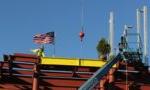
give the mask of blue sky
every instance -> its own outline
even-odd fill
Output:
[[[33,36],[38,33],[45,33],[51,31],[55,31],[56,35],[56,56],[64,57],[87,58],[97,58],[96,46],[101,37],[109,38],[108,37],[109,22],[108,24],[109,17],[109,11],[113,11],[115,15],[115,46],[117,47],[123,28],[124,24],[132,25],[135,26],[136,22],[136,8],[142,8],[146,4],[150,9],[150,0],[84,0],[84,18],[85,36],[82,49],[81,48],[81,44],[78,35],[81,29],[81,0],[0,0],[0,42],[1,40],[0,47],[0,56],[2,57],[3,54],[13,54],[14,52],[27,53],[31,53],[30,49],[36,48],[39,46],[32,42]],[[53,53],[53,45],[46,45],[46,54],[51,57]],[[150,18],[150,13],[149,16]]]

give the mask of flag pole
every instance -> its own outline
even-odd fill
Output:
[[[54,33],[53,46],[53,57],[55,57],[56,52],[56,48],[55,43],[56,45],[55,38],[56,38],[55,35],[55,31],[53,31]]]
[[[55,57],[56,49],[55,50],[56,46],[55,48],[55,41],[53,44],[53,57]]]

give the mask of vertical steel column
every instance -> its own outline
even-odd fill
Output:
[[[33,81],[32,90],[39,90],[39,72],[40,74],[39,70],[40,72],[39,68],[40,70],[39,65],[40,61],[40,57],[38,57],[37,62],[35,62],[33,70],[34,74],[33,72]]]
[[[9,71],[9,76],[12,76],[12,74],[13,70],[12,72],[13,64],[14,56],[10,55],[8,57]]]
[[[33,85],[32,90],[39,90],[39,86],[38,75],[37,64],[35,64],[34,67],[33,72],[34,70],[33,79]]]
[[[0,62],[0,81],[3,75],[3,71],[2,73],[4,62]]]
[[[114,81],[114,76],[115,68],[111,68],[108,73],[108,81],[109,83],[113,83]]]
[[[106,80],[107,79],[101,79],[100,82],[100,90],[105,90],[105,85],[104,87]]]
[[[111,54],[113,54],[113,53],[114,49],[113,51],[114,47],[114,13],[112,12],[110,12],[109,26],[109,41],[111,48]]]
[[[145,6],[144,5],[143,10],[144,18],[143,16],[144,20],[143,19],[144,23],[143,21],[144,26],[143,24],[144,28],[144,62],[147,67],[148,63],[148,58],[147,60],[148,50],[147,46],[148,44],[148,37],[147,39],[148,33],[148,24],[146,23],[148,23],[147,19],[148,21],[147,12],[147,7]]]

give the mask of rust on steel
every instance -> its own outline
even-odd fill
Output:
[[[41,90],[76,90],[86,81],[100,68],[94,67],[89,67],[73,66],[69,66],[49,65],[39,65],[40,61],[39,57],[34,55],[17,53],[13,55],[5,55],[4,57],[4,61],[0,63],[0,89],[10,90],[27,90],[25,89],[32,90],[32,89],[36,90],[40,89]],[[114,68],[105,76],[95,88],[96,89],[106,89],[108,84],[113,82],[115,87],[122,89],[120,90],[125,90],[126,85],[124,79],[126,74],[124,73],[117,72],[117,69],[123,69],[124,65],[127,65],[123,62],[118,62],[117,66],[114,71]],[[128,73],[128,78],[132,80],[135,78],[137,78],[135,79],[141,83],[137,83],[133,81],[128,83],[128,87],[132,90],[136,88],[140,88],[142,90],[148,90],[150,89],[150,85],[144,83],[149,82],[148,79],[150,75],[146,71],[145,67],[141,66],[136,67],[136,69],[135,69],[134,65],[132,65],[128,64],[128,68],[130,71],[130,69],[139,71],[140,73],[139,75],[138,72],[135,76],[131,73]],[[133,63],[136,65],[140,65],[137,63]],[[122,80],[123,81],[118,81],[118,80]],[[115,88],[115,90],[119,90],[117,89]]]
[[[5,85],[0,83],[0,87],[2,87],[6,89],[18,89],[22,90],[23,89],[27,89],[31,90],[31,89],[35,90],[42,89],[44,90],[49,89],[57,90],[58,89],[64,90],[69,89],[73,89],[75,90],[89,78],[98,68],[84,67],[65,66],[49,65],[40,65],[40,58],[37,56],[28,54],[16,53],[13,55],[5,55],[4,62],[1,62],[1,67],[3,75],[2,75],[3,77],[1,81],[1,82],[5,83]],[[17,85],[19,87],[14,87]]]

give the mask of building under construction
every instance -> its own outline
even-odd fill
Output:
[[[133,27],[129,25],[125,25],[123,34],[120,38],[120,42],[118,44],[118,52],[114,53],[113,49],[114,49],[113,45],[114,41],[113,39],[114,25],[114,14],[112,11],[110,14],[110,18],[109,22],[110,26],[110,44],[112,48],[111,53],[114,57],[107,60],[100,60],[72,58],[49,57],[42,57],[34,54],[30,54],[16,53],[9,55],[3,55],[4,60],[0,62],[0,90],[150,90],[150,77],[148,59],[148,39],[147,35],[148,29],[147,23],[148,23],[147,11],[147,7],[145,6],[141,9],[137,9],[137,25],[136,32],[130,34],[130,30]],[[132,36],[137,38],[137,40],[131,40],[134,42],[130,42],[130,37],[128,36]],[[142,40],[141,30],[143,30],[144,36]],[[134,43],[134,49],[132,49],[130,43]],[[143,22],[143,29],[141,29],[141,21]],[[141,20],[141,16],[144,18]]]

